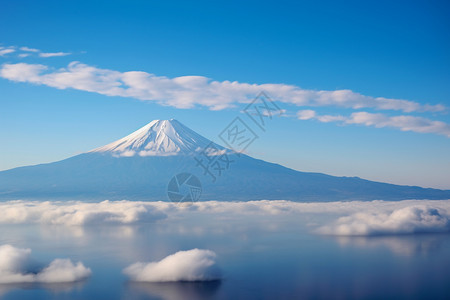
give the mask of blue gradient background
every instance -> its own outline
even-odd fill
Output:
[[[48,64],[60,68],[75,60],[98,67],[121,71],[140,70],[163,76],[202,75],[219,81],[226,80],[254,83],[284,83],[317,90],[351,89],[365,95],[404,99],[425,103],[450,105],[450,6],[448,1],[347,1],[343,4],[331,1],[180,1],[18,1],[0,2],[0,43],[4,46],[25,46],[49,52],[65,51],[75,53],[68,57],[49,58],[44,61],[25,57],[23,62]],[[0,170],[31,164],[54,161],[106,144],[133,131],[154,119],[175,118],[206,137],[218,141],[217,135],[238,114],[238,110],[210,111],[206,109],[183,110],[135,100],[12,82],[0,78]],[[304,171],[314,171],[336,175],[355,176],[393,183],[450,189],[450,139],[442,136],[356,126],[340,126],[312,121],[300,121],[293,118],[280,118],[270,123],[266,132],[249,149],[249,155]],[[447,112],[422,115],[449,123],[450,119]],[[349,113],[345,109],[321,108],[322,113]],[[14,62],[7,57],[1,57],[0,63]]]

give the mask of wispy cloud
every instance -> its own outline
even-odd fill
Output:
[[[66,52],[62,52],[46,53],[42,52],[38,54],[40,58],[41,57],[43,58],[54,57],[58,57],[70,55],[71,53]]]
[[[26,47],[20,47],[19,49],[22,51],[28,52],[32,52],[36,53],[41,51],[38,49]]]
[[[352,113],[350,116],[334,115],[319,115],[313,110],[300,110],[297,114],[298,119],[303,120],[317,120],[324,123],[333,122],[338,122],[342,124],[355,124],[379,128],[388,127],[398,129],[402,131],[410,131],[420,133],[432,133],[447,136],[445,137],[450,137],[450,124],[440,121],[436,121],[421,117],[406,115],[389,116],[381,113],[357,112]]]
[[[0,56],[4,56],[8,54],[16,52],[15,48],[13,47],[1,47],[0,45]]]
[[[16,54],[12,56],[8,56],[9,58],[14,57],[23,58],[31,56],[36,56],[41,58],[60,57],[65,56],[73,54],[69,52],[64,52],[60,51],[56,52],[43,52],[42,50],[25,46],[20,47],[12,46],[0,46],[0,56],[5,56],[8,54],[14,53]]]
[[[338,90],[332,91],[303,89],[295,85],[277,84],[255,84],[233,81],[215,81],[203,76],[183,76],[171,78],[140,71],[119,72],[114,70],[99,68],[74,61],[70,63],[67,67],[56,69],[43,64],[13,63],[3,64],[0,68],[0,77],[16,82],[25,82],[52,87],[59,89],[75,89],[110,96],[118,96],[156,102],[161,105],[185,109],[201,106],[214,110],[219,110],[236,107],[240,104],[248,103],[261,91],[266,91],[275,100],[294,106],[327,107],[333,107],[357,110],[348,116],[338,115],[321,115],[312,109],[299,110],[296,117],[301,120],[315,120],[326,123],[331,122],[342,124],[356,124],[380,128],[387,127],[405,131],[440,134],[450,138],[450,125],[446,123],[408,114],[413,112],[418,113],[445,111],[447,108],[441,104],[431,105],[408,100],[366,96],[350,90]],[[21,47],[16,51],[15,47],[0,47],[0,55],[17,52],[17,56],[22,58],[32,55],[44,58],[64,56],[71,54],[67,52],[43,52],[37,48]],[[386,114],[360,111],[362,109],[371,109],[389,111],[402,111],[405,115],[390,116]]]
[[[248,103],[262,90],[268,92],[275,100],[298,106],[331,106],[357,109],[368,108],[383,110],[397,110],[407,112],[444,111],[445,107],[441,105],[431,105],[405,100],[366,96],[350,90],[320,91],[303,89],[297,86],[282,84],[258,84],[242,83],[235,81],[215,81],[202,76],[185,76],[170,78],[139,71],[120,72],[108,69],[102,69],[77,62],[72,62],[67,67],[55,70],[45,65],[20,63],[14,64],[5,64],[1,67],[0,76],[13,81],[33,83],[63,89],[69,88],[102,94],[102,95],[128,97],[143,100],[155,101],[163,105],[173,106],[179,108],[191,108],[197,105],[207,107],[213,110],[219,110],[236,106],[239,103]]]

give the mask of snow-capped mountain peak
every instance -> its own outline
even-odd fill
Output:
[[[127,136],[112,143],[95,149],[89,152],[109,153],[115,156],[160,156],[183,155],[188,155],[205,149],[210,145],[211,141],[193,131],[175,119],[168,120],[155,120]],[[213,145],[219,149],[225,149],[216,144]]]

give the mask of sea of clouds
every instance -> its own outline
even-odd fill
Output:
[[[124,225],[151,222],[167,222],[174,218],[187,217],[202,214],[224,216],[232,216],[236,218],[244,218],[250,215],[259,216],[308,215],[313,221],[315,217],[320,221],[312,231],[319,234],[336,235],[376,235],[407,234],[427,232],[445,232],[450,230],[450,200],[432,200],[377,201],[365,202],[356,201],[348,202],[302,203],[281,200],[273,201],[224,202],[216,201],[197,202],[190,205],[179,205],[169,202],[137,202],[125,201],[105,201],[97,203],[75,202],[8,201],[0,203],[0,224],[42,224],[72,226],[87,226],[95,224],[117,224]]]
[[[58,228],[72,229],[103,225],[107,226],[141,224],[151,222],[158,222],[168,225],[174,223],[183,224],[184,220],[200,220],[204,217],[225,220],[224,224],[231,226],[258,220],[257,224],[271,224],[269,220],[278,222],[289,219],[290,224],[306,227],[311,233],[338,236],[344,240],[347,236],[400,235],[420,233],[450,232],[450,200],[408,200],[395,202],[391,201],[307,203],[301,203],[281,200],[277,201],[224,202],[214,201],[197,202],[190,205],[179,205],[169,202],[161,202],[105,201],[97,203],[89,203],[72,201],[66,202],[12,201],[0,203],[0,225],[33,224]],[[198,249],[179,251],[158,261],[133,263],[122,271],[131,281],[146,282],[206,281],[221,279],[221,273],[216,261],[216,255],[212,250]],[[74,263],[69,259],[55,259],[47,266],[36,269],[32,264],[30,249],[18,248],[7,244],[0,246],[0,284],[9,283],[56,283],[81,281],[91,275],[91,270],[81,262]]]
[[[43,283],[64,283],[80,281],[90,276],[91,274],[91,270],[84,266],[82,262],[73,263],[70,259],[55,259],[46,267],[37,272],[33,272],[31,266],[32,265],[30,257],[31,249],[27,249],[17,248],[10,245],[2,245],[0,248],[0,284],[17,283],[30,283],[34,282]]]

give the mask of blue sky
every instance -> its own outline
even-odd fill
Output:
[[[217,135],[235,118],[258,90],[265,90],[286,112],[284,117],[274,119],[248,151],[250,155],[297,169],[343,176],[356,176],[379,181],[450,189],[450,57],[450,5],[445,1],[351,1],[343,3],[332,1],[194,1],[9,1],[1,4],[0,15],[0,170],[62,159],[111,142],[156,119],[175,118],[208,138],[218,141]],[[126,73],[138,70],[146,73]]]

